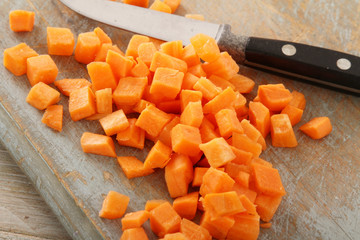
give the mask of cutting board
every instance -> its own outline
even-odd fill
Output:
[[[272,221],[271,229],[261,229],[260,239],[358,239],[360,235],[359,225],[360,209],[360,98],[355,96],[308,84],[241,66],[239,72],[255,80],[257,84],[272,83],[283,83],[288,89],[302,92],[308,101],[302,120],[294,129],[299,145],[295,148],[273,148],[268,138],[268,149],[260,156],[272,163],[279,171],[287,193]],[[107,220],[97,217],[103,200],[109,190],[114,190],[130,196],[128,212],[143,209],[146,201],[150,199],[171,199],[167,193],[163,170],[158,170],[150,176],[129,180],[125,176],[114,158],[105,157],[83,153],[80,146],[80,137],[84,131],[103,133],[99,123],[95,121],[86,121],[72,122],[68,112],[68,99],[63,95],[60,102],[64,107],[64,128],[60,134],[48,128],[41,123],[42,112],[32,107],[25,102],[30,86],[26,76],[16,77],[4,68],[0,66],[0,139],[9,150],[17,163],[30,179],[74,239],[118,239],[121,235],[121,220]],[[231,24],[235,33],[254,36],[295,41],[343,51],[360,56],[359,1],[319,1],[259,0],[250,1],[230,0],[183,0],[176,14],[196,13],[203,14],[207,21]],[[91,31],[98,26],[105,30],[117,45],[124,51],[132,33],[107,26],[85,18],[75,13],[56,0],[19,0],[15,1],[3,0],[0,4],[0,11],[2,18],[0,22],[1,53],[7,48],[25,42],[41,54],[47,54],[46,37],[46,26],[70,28],[74,34]],[[317,116],[329,116],[333,125],[333,133],[322,140],[313,140],[301,133],[298,129],[300,125]],[[8,11],[17,9],[36,11],[35,29],[28,33],[14,33],[9,28],[7,17]],[[85,66],[76,62],[73,57],[51,56],[60,70],[57,79],[68,78],[89,78]],[[147,141],[145,150],[141,151],[117,146],[117,155],[133,155],[143,160],[153,143]],[[147,222],[145,228],[150,238],[155,239]],[[250,101],[255,95],[256,87],[252,93],[246,96]]]

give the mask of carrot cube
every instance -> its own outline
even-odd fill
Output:
[[[290,120],[292,126],[296,125],[300,121],[303,114],[303,110],[289,104],[284,108],[282,109],[281,114],[287,114]]]
[[[129,127],[117,133],[116,139],[120,145],[125,146],[136,147],[134,148],[143,149],[144,147],[145,135],[145,131],[135,125],[136,119],[134,118],[130,118],[132,119],[128,119],[129,125]]]
[[[159,140],[166,145],[171,147],[171,131],[173,127],[180,123],[180,118],[177,116],[175,116],[171,121],[167,123],[163,129],[160,134],[157,138]]]
[[[160,141],[157,141],[151,149],[148,154],[146,158],[144,163],[145,167],[150,168],[163,168],[167,165],[170,160],[170,157],[172,153],[172,149],[168,146],[164,144]]]
[[[91,82],[85,79],[62,79],[54,82],[54,84],[59,90],[63,95],[67,96],[71,95],[70,94],[73,90],[85,87],[90,87],[92,86]]]
[[[178,41],[172,41],[166,42],[160,45],[160,51],[165,53],[169,55],[177,58],[181,58],[183,51],[183,45],[181,40],[176,40]]]
[[[200,151],[199,144],[201,144],[201,137],[199,129],[194,127],[182,124],[178,124],[172,129],[171,133],[172,147],[173,151],[182,154],[190,156],[196,156]]]
[[[202,99],[202,93],[199,91],[189,90],[183,89],[182,91],[181,89],[180,95],[181,111],[184,111],[189,102],[194,102],[201,101]]]
[[[106,60],[107,55],[109,50],[111,50],[118,53],[122,55],[124,55],[124,53],[116,46],[118,45],[113,45],[110,43],[103,43],[100,48],[96,54],[96,56],[94,60],[96,62],[105,62]]]
[[[224,79],[215,75],[211,75],[208,79],[218,87],[222,89],[223,90],[224,90],[228,87],[233,88],[231,89],[235,90],[235,86],[227,80]]]
[[[272,145],[278,147],[296,147],[297,145],[297,141],[289,118],[287,114],[276,114],[271,116],[271,133]]]
[[[102,89],[95,92],[96,104],[97,113],[109,114],[112,113],[112,104],[113,106],[112,99],[112,92],[111,88],[104,88],[106,89]]]
[[[105,62],[92,62],[87,65],[87,69],[92,82],[92,87],[94,91],[100,90],[106,88],[110,88],[114,91],[117,85],[117,81],[116,80],[109,64]]]
[[[193,178],[193,165],[191,161],[188,156],[179,154],[173,154],[170,160],[165,168],[165,179],[170,196],[173,198],[184,196],[188,193],[188,187]]]
[[[149,37],[141,35],[133,35],[128,44],[127,49],[125,55],[126,56],[131,56],[135,59],[139,56],[138,53],[138,48],[140,44],[145,43],[150,41]]]
[[[60,99],[60,93],[51,87],[46,84],[42,82],[39,82],[32,87],[26,99],[26,103],[27,102],[34,107],[40,110],[43,110],[51,105],[56,104]]]
[[[90,116],[96,113],[96,110],[95,97],[90,87],[85,87],[78,89],[74,90],[70,93],[69,100],[69,109],[70,115],[73,121],[77,121]]]
[[[185,218],[183,218],[181,222],[180,231],[182,233],[189,239],[200,240],[211,240],[212,238],[207,229]]]
[[[149,105],[142,111],[137,120],[135,124],[137,126],[141,128],[147,132],[150,136],[156,137],[160,134],[165,125],[171,120],[171,116],[152,105]]]
[[[205,118],[204,118],[199,130],[200,130],[201,138],[203,143],[206,143],[216,138],[220,137],[220,135],[217,128],[215,131],[215,127],[210,123],[210,124],[205,123],[207,124],[203,123],[206,122]]]
[[[150,89],[150,94],[160,94],[164,96],[164,98],[166,98],[170,100],[174,100],[178,94],[180,92],[184,75],[184,73],[174,69],[166,68],[162,67],[158,67],[155,72]]]
[[[131,68],[133,67],[134,63],[129,57],[126,57],[121,54],[112,50],[108,50],[106,58],[106,62],[110,65],[114,75],[116,79],[122,78],[130,75]]]
[[[292,94],[292,98],[290,102],[289,101],[289,105],[296,107],[300,109],[304,110],[306,105],[306,100],[304,94],[301,93],[297,91],[294,91],[290,94]]]
[[[89,153],[106,156],[112,157],[116,157],[115,148],[112,138],[104,135],[97,134],[86,132],[84,132],[81,138],[81,146],[83,150],[85,153]]]
[[[38,54],[31,48],[26,44],[25,43],[21,43],[13,47],[9,48],[8,48],[4,50],[4,54],[3,65],[11,72],[15,75],[18,76],[25,74],[26,74],[27,70],[27,59],[31,57],[38,56]]]
[[[171,9],[170,6],[169,6],[163,2],[159,0],[155,0],[151,5],[149,8],[150,9],[163,12],[167,13],[171,13]]]
[[[101,43],[101,44],[105,44],[107,43],[112,44],[112,40],[110,38],[100,27],[96,27],[94,30],[94,32],[98,37]]]
[[[216,87],[216,85],[211,82],[211,81],[204,77],[202,77],[193,85],[193,89],[198,91],[202,92],[203,96],[206,100],[210,100],[214,98],[216,96],[221,93],[221,88]]]
[[[62,128],[63,118],[63,106],[61,105],[54,105],[47,107],[47,109],[45,111],[41,121],[49,127],[60,132],[61,132]]]
[[[188,67],[194,66],[195,65],[200,64],[200,59],[195,50],[194,46],[192,44],[188,44],[190,45],[184,46],[182,54],[181,59],[187,63]]]
[[[267,195],[274,196],[282,196],[286,194],[282,183],[281,180],[278,170],[270,167],[265,166],[261,164],[256,163],[252,163],[252,173],[254,177],[255,185],[255,186],[258,191]]]
[[[245,212],[246,210],[243,206],[238,196],[235,191],[228,191],[230,192],[218,193],[212,193],[206,194],[203,200],[203,204],[205,209],[205,211],[209,212],[211,219],[215,219],[219,217],[222,217],[236,214],[241,212]]]
[[[31,86],[33,86],[39,82],[43,82],[47,84],[53,83],[55,80],[58,73],[58,69],[55,63],[49,55],[38,55],[40,56],[36,56],[28,58],[27,59],[27,76]]]
[[[141,43],[138,47],[138,53],[139,59],[145,63],[149,68],[151,63],[151,62],[154,55],[157,50],[153,42],[143,42],[145,43]]]
[[[183,124],[199,128],[201,124],[204,117],[202,109],[202,106],[201,101],[196,101],[198,102],[189,102],[182,113],[181,114],[180,119],[180,123]]]
[[[330,134],[332,130],[332,126],[329,118],[327,117],[317,117],[310,120],[310,121],[300,127],[300,130],[313,139],[320,139]]]
[[[140,7],[148,8],[149,2],[149,0],[123,0],[123,3],[132,5]]]
[[[139,239],[143,240],[147,240],[149,239],[145,231],[142,227],[137,227],[139,228],[132,228],[124,230],[124,231],[120,239],[121,240],[135,240]]]
[[[10,29],[15,32],[32,31],[33,29],[34,24],[35,20],[35,13],[31,11],[19,10],[14,10],[9,13],[9,19]]]
[[[151,168],[148,168],[144,166],[143,162],[132,156],[123,156],[121,157],[117,157],[117,160],[124,173],[128,179],[133,179],[131,178],[146,176],[154,172]]]
[[[262,146],[258,143],[252,140],[247,136],[245,134],[241,134],[236,132],[234,132],[232,136],[232,146],[233,146],[241,150],[243,150],[252,153],[254,157],[257,157],[261,154],[262,150]]]
[[[202,65],[203,69],[207,74],[208,76],[215,75],[223,78],[227,80],[232,78],[233,77],[237,74],[239,70],[239,66],[237,64],[228,53],[229,52],[221,52],[219,58],[212,62],[207,62]]]
[[[246,214],[238,214],[234,216],[235,223],[234,224],[229,230],[227,235],[227,239],[232,240],[240,239],[239,238],[240,235],[243,239],[254,240],[258,239],[259,234],[260,230],[260,220],[258,215],[252,215],[248,214],[244,213]]]
[[[237,97],[235,93],[232,88],[229,87],[227,88],[204,105],[203,109],[204,113],[210,113],[215,114],[222,109],[232,107],[232,106],[235,101]]]
[[[210,167],[203,177],[203,183],[201,184],[199,193],[204,197],[206,194],[213,193],[227,192],[232,190],[233,186],[235,182],[228,174],[222,171],[212,167]]]
[[[204,152],[205,156],[208,160],[210,166],[215,168],[223,166],[227,163],[233,160],[236,156],[233,152],[230,146],[226,141],[224,138],[216,138],[206,143],[202,144],[199,145],[200,149]]]
[[[215,114],[216,121],[218,126],[219,126],[219,131],[221,136],[226,139],[230,137],[233,133],[233,132],[244,133],[244,131],[238,118],[235,111],[231,109],[222,109]]]
[[[244,118],[241,122],[242,129],[244,130],[245,135],[246,135],[252,140],[262,145],[262,150],[264,150],[266,149],[266,145],[265,140],[259,130],[254,127],[250,122],[249,120],[245,119]]]
[[[232,146],[233,153],[237,156],[236,157],[232,162],[237,164],[248,165],[250,164],[253,157],[253,154],[250,152],[242,150]]]
[[[112,219],[121,218],[124,214],[127,208],[130,198],[127,196],[114,191],[109,191],[106,197],[103,202],[102,207],[99,213],[99,216],[103,218]]]
[[[273,217],[281,202],[282,198],[282,196],[270,196],[263,194],[258,194],[255,200],[256,210],[257,212],[260,216],[261,220],[265,222],[270,222],[270,221]]]
[[[158,51],[154,53],[150,66],[150,71],[155,72],[156,68],[161,67],[174,69],[184,73],[188,72],[187,71],[187,66],[186,62],[180,59],[176,58],[164,53]]]
[[[168,5],[171,9],[171,13],[174,13],[179,6],[181,2],[181,0],[164,0],[164,3]]]
[[[207,167],[195,167],[194,170],[194,175],[192,183],[193,188],[194,187],[200,187],[203,181],[203,177],[209,168]]]
[[[269,110],[274,111],[280,111],[291,101],[292,97],[292,96],[289,90],[281,87],[279,87],[276,85],[269,84],[267,85],[260,85],[258,89],[258,95],[261,103],[263,103]]]
[[[127,118],[122,109],[120,109],[100,119],[99,121],[107,136],[111,136],[116,134],[124,130],[128,127],[129,127],[129,123]]]
[[[66,28],[47,27],[47,38],[48,54],[53,55],[71,56],[73,52],[75,44],[74,38],[73,34],[70,29]]]
[[[157,207],[150,211],[150,225],[152,230],[157,236],[162,237],[167,234],[170,233],[174,233],[179,231],[180,229],[181,218],[176,212],[170,204],[171,203],[165,202]]]
[[[140,99],[140,101],[136,104],[135,105],[133,108],[134,111],[138,113],[140,113],[149,105],[154,105],[152,106],[156,105],[146,100],[142,99]]]
[[[142,210],[141,211],[133,212],[125,214],[125,216],[121,219],[122,227],[123,232],[125,229],[136,228],[140,227],[149,219],[150,215],[150,214],[148,211]]]
[[[207,229],[211,236],[216,239],[227,239],[226,237],[229,231],[234,224],[235,222],[234,217],[231,216],[219,217],[213,220],[209,212],[205,211],[200,221],[200,226],[201,226],[206,229]]]
[[[164,203],[168,202],[168,201],[161,199],[151,199],[153,200],[148,200],[145,205],[145,210],[150,212],[150,211]]]
[[[188,68],[188,72],[198,77],[206,77],[207,75],[205,71],[203,70],[202,65],[203,64],[198,64],[193,66],[192,66]]]
[[[203,60],[207,62],[212,62],[219,58],[220,56],[220,52],[219,48],[215,39],[211,37],[201,33],[196,35],[190,39],[191,44],[193,45],[198,56]]]
[[[126,77],[120,79],[118,84],[114,92],[113,93],[113,99],[116,104],[123,105],[134,105],[138,103],[141,99],[144,93],[145,88],[147,85],[148,81],[146,77]]]
[[[249,106],[249,117],[250,123],[256,127],[260,132],[265,139],[266,137],[270,131],[270,113],[269,109],[260,102],[254,102],[250,101]]]
[[[137,60],[137,63],[130,71],[131,76],[138,77],[146,77],[150,75],[150,71],[147,65],[138,57],[136,60]]]
[[[235,88],[235,90],[242,94],[249,93],[252,91],[255,85],[255,82],[251,79],[245,76],[240,74],[237,74],[228,80]]]
[[[183,79],[182,88],[183,89],[193,90],[194,89],[193,87],[195,84],[200,78],[199,78],[196,76],[188,72],[186,72]]]
[[[78,35],[77,43],[75,49],[75,60],[76,60],[81,63],[85,64],[89,64],[91,62],[95,60],[96,54],[100,48],[101,44],[100,40],[97,35],[93,32],[85,32],[87,33],[82,33]]]
[[[175,211],[179,214],[181,218],[185,218],[190,220],[194,218],[196,214],[197,209],[197,205],[199,196],[199,193],[197,192],[193,192],[188,194],[187,195],[176,198],[173,202],[173,207]]]

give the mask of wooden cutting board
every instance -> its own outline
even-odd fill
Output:
[[[241,66],[240,72],[254,79],[258,84],[269,83],[282,83],[291,90],[298,90],[306,96],[307,104],[303,119],[294,129],[300,146],[293,149],[273,148],[267,138],[269,148],[260,156],[269,161],[279,170],[287,193],[272,221],[272,228],[261,230],[259,239],[355,239],[359,237],[358,219],[360,219],[360,98],[358,97],[311,85]],[[30,87],[25,75],[17,78],[4,68],[0,66],[0,138],[21,168],[28,176],[74,239],[118,239],[122,233],[120,220],[106,220],[98,218],[98,212],[104,197],[109,190],[115,190],[131,197],[128,211],[141,210],[148,199],[170,199],[167,192],[163,174],[161,170],[147,177],[128,180],[122,172],[115,159],[83,153],[80,146],[80,137],[84,131],[102,133],[99,123],[87,121],[71,122],[68,110],[68,98],[63,96],[59,104],[64,104],[64,127],[61,133],[55,132],[41,124],[42,112],[24,102]],[[301,42],[347,52],[360,57],[359,1],[321,1],[257,0],[251,1],[229,0],[183,0],[176,14],[196,13],[203,14],[207,21],[231,24],[235,33],[240,34]],[[0,22],[0,50],[25,42],[41,54],[47,54],[46,37],[46,26],[69,27],[76,35],[82,32],[91,31],[98,26],[104,29],[119,47],[124,51],[132,33],[110,27],[85,18],[75,13],[56,0],[19,0],[15,1],[3,0],[0,4],[0,11],[2,18]],[[312,140],[297,129],[300,125],[317,116],[329,116],[333,125],[333,131],[330,136],[318,141]],[[8,11],[19,9],[36,11],[35,29],[28,33],[15,33],[10,30],[7,18]],[[72,57],[52,56],[59,69],[58,79],[88,77],[85,66],[76,62]],[[152,143],[147,142],[145,151],[138,151],[131,148],[117,147],[117,155],[133,155],[141,159],[145,157]],[[155,239],[146,222],[145,228],[151,238]],[[256,89],[246,97],[253,99]]]

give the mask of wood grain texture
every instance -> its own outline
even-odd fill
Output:
[[[284,83],[287,88],[303,92],[307,100],[307,106],[302,121],[294,128],[299,144],[295,149],[272,148],[268,138],[269,148],[261,155],[279,169],[287,194],[272,222],[272,228],[261,230],[260,239],[358,239],[360,232],[358,226],[360,199],[359,175],[360,165],[360,98],[307,84],[241,66],[240,72],[254,79],[258,84],[267,83]],[[61,102],[64,106],[64,132],[57,133],[43,126],[40,121],[42,113],[26,104],[25,99],[30,86],[25,76],[16,77],[2,67],[0,71],[0,94],[1,112],[0,135],[19,165],[30,177],[51,207],[74,238],[84,239],[88,231],[97,231],[104,239],[118,239],[121,234],[120,220],[111,221],[100,219],[97,215],[104,197],[109,190],[115,190],[131,197],[128,211],[141,210],[148,199],[159,198],[170,199],[165,186],[163,172],[159,171],[147,177],[129,180],[125,176],[114,159],[85,154],[81,150],[79,142],[82,132],[87,131],[102,133],[101,126],[96,122],[79,121],[75,123],[70,120],[66,97],[62,97]],[[231,0],[183,0],[176,14],[195,13],[203,14],[208,21],[219,23],[230,23],[234,33],[253,36],[296,41],[347,52],[360,57],[359,0],[349,1],[323,0],[290,1],[286,0],[247,1]],[[68,27],[76,34],[92,30],[97,26],[103,28],[123,51],[132,34],[128,32],[110,27],[85,18],[71,11],[56,0],[46,1],[36,0],[0,1],[0,11],[3,17],[11,10],[18,8],[36,11],[36,25],[32,33],[14,33],[9,30],[7,21],[0,21],[0,35],[7,36],[0,44],[0,51],[24,41],[40,53],[46,53],[46,26]],[[333,131],[331,135],[319,141],[312,140],[300,132],[297,127],[316,116],[329,116],[333,124]],[[71,57],[62,57],[52,56],[60,71],[57,79],[68,77],[88,77],[84,65],[79,64]],[[143,160],[151,144],[148,142],[144,151],[136,151],[130,148],[117,147],[117,155],[134,155]],[[36,155],[45,166],[41,178],[34,165]],[[27,142],[32,148],[26,147],[32,154],[30,160],[21,146]],[[87,218],[90,225],[86,227],[78,220],[82,217]],[[155,239],[146,222],[145,227],[151,239]],[[74,201],[64,200],[66,194],[62,190],[68,193]],[[246,97],[250,99],[255,95],[256,89]],[[64,189],[51,188],[52,183]],[[72,214],[80,209],[84,216],[79,213]],[[63,200],[69,203],[64,207]]]

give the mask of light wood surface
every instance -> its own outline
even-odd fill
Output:
[[[146,200],[156,198],[170,199],[167,193],[162,170],[150,176],[131,180],[126,179],[115,159],[85,154],[81,151],[79,142],[82,132],[87,131],[102,133],[100,126],[97,122],[80,121],[75,123],[71,121],[68,112],[66,97],[62,97],[65,113],[64,118],[65,122],[63,132],[57,133],[43,126],[40,121],[42,113],[26,104],[25,99],[30,87],[25,76],[17,77],[0,67],[0,138],[22,170],[26,173],[74,239],[118,239],[121,234],[121,224],[119,220],[112,221],[100,219],[97,215],[104,196],[110,189],[129,195],[131,199],[128,211],[143,209]],[[296,125],[294,130],[300,145],[294,149],[272,148],[268,138],[269,147],[261,156],[279,169],[287,194],[272,221],[272,228],[261,230],[259,239],[359,239],[360,231],[357,225],[360,218],[360,148],[360,98],[354,96],[284,78],[242,66],[240,72],[254,79],[258,83],[284,83],[287,88],[303,92],[307,100],[307,107],[300,125],[317,116],[329,116],[334,127],[331,135],[319,141],[312,140],[301,133]],[[183,0],[177,14],[194,13],[202,13],[207,21],[232,24],[234,33],[255,36],[295,41],[343,51],[360,56],[359,0],[349,1],[338,1],[334,0],[322,1],[257,0],[251,1],[227,0]],[[68,27],[76,34],[92,30],[97,26],[102,27],[123,51],[132,33],[110,27],[85,18],[71,11],[58,1],[27,0],[9,1],[0,1],[0,11],[2,16],[6,16],[9,11],[17,8],[36,11],[36,26],[33,32],[21,34],[12,33],[9,29],[7,21],[0,21],[0,36],[8,36],[0,42],[0,51],[25,41],[40,54],[46,54],[46,26]],[[52,57],[60,70],[58,79],[69,77],[88,77],[84,66],[78,63],[71,57],[57,57]],[[136,151],[129,148],[117,147],[118,155],[134,155],[143,160],[151,144],[148,142],[145,151]],[[155,239],[146,223],[145,228],[151,239]],[[251,99],[254,95],[255,91],[247,97]]]

